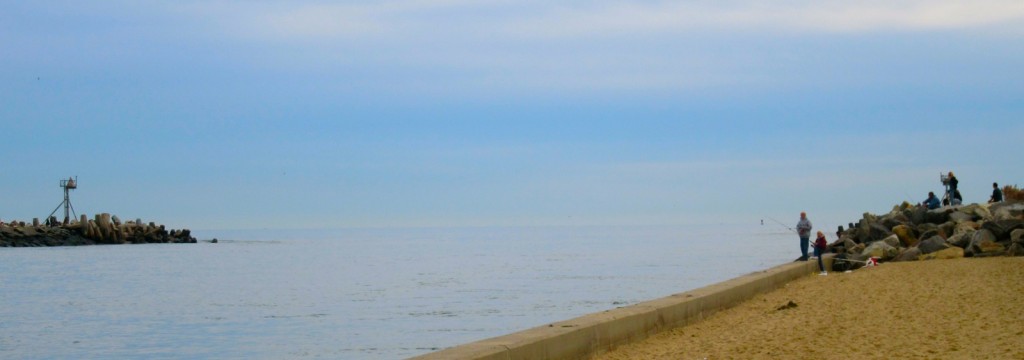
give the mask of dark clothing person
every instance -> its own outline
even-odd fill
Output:
[[[958,180],[955,176],[951,170],[948,174],[948,188],[943,200],[945,205],[958,205],[961,203],[957,200],[958,186]]]
[[[989,203],[1002,202],[1003,200],[1003,195],[1000,189],[999,188],[997,183],[993,183],[993,190]]]

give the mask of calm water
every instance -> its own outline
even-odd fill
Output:
[[[199,232],[198,238],[221,238],[221,244],[165,244],[44,248],[0,248],[0,358],[37,359],[66,358],[243,358],[247,359],[312,358],[375,359],[401,358],[685,291],[792,260],[798,251],[795,238],[780,227],[720,225],[697,227],[405,229],[401,230],[267,231]]]

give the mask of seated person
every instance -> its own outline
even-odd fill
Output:
[[[940,207],[941,205],[939,200],[935,195],[933,192],[929,192],[928,197],[924,202],[923,205],[927,207],[929,209],[936,209]]]
[[[991,197],[990,198],[989,203],[1002,202],[1003,200],[1003,195],[1000,189],[999,188],[997,183],[993,183],[993,192]]]

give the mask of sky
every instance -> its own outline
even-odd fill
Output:
[[[108,213],[194,229],[252,229],[487,226],[671,225],[795,221],[803,210],[823,229],[858,220],[864,212],[884,213],[903,200],[917,202],[942,189],[938,174],[955,171],[966,202],[986,202],[993,182],[1024,185],[1020,154],[1024,123],[1024,1],[539,1],[525,0],[271,1],[0,1],[0,157],[0,220],[44,218],[63,200],[58,180],[77,175],[80,187],[70,195],[77,214]]]

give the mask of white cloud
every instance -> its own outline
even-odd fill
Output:
[[[397,35],[410,38],[438,35],[470,37],[534,37],[555,38],[640,33],[679,33],[699,30],[716,31],[768,31],[857,33],[883,31],[919,31],[975,28],[995,25],[1024,23],[1024,2],[1017,0],[966,1],[960,0],[912,1],[790,1],[769,3],[749,1],[711,2],[622,2],[600,1],[572,5],[556,2],[535,2],[443,0],[410,0],[347,4],[287,2],[236,3],[228,2],[186,4],[189,13],[200,14],[241,34],[284,39],[315,39],[364,38],[386,35]]]
[[[612,3],[586,8],[563,8],[550,11],[544,16],[526,19],[510,26],[509,30],[514,33],[554,37],[630,33],[671,33],[698,30],[741,31],[771,31],[855,33],[881,31],[913,31],[972,28],[1024,21],[1024,1],[964,1],[960,0],[918,1],[834,1],[762,2],[660,3],[654,4]]]
[[[188,16],[195,17],[210,23],[215,29],[232,37],[258,41],[269,40],[287,40],[291,39],[310,40],[328,37],[362,37],[380,33],[389,24],[374,13],[373,8],[357,5],[298,4],[280,3],[258,3],[236,4],[229,2],[194,3],[178,4],[176,10]]]
[[[275,1],[254,3],[246,2],[202,2],[178,5],[178,9],[184,13],[210,20],[233,35],[250,38],[315,40],[348,39],[364,39],[387,35],[417,37],[444,27],[447,22],[436,19],[438,15],[459,17],[460,12],[472,12],[482,8],[482,12],[500,10],[500,5],[511,2],[503,0],[479,1],[455,0],[407,0],[401,1],[361,2],[349,3]]]
[[[860,76],[874,63],[864,60],[893,45],[880,41],[858,58],[858,49],[844,48],[841,56],[822,48],[821,43],[766,42],[759,34],[871,33],[902,31],[997,29],[1024,30],[1024,1],[833,1],[783,1],[767,3],[748,1],[663,2],[494,0],[423,0],[332,2],[320,1],[196,2],[176,6],[184,16],[206,24],[192,27],[204,37],[213,34],[256,46],[258,53],[242,60],[262,67],[314,69],[324,73],[352,69],[357,76],[346,79],[346,86],[358,83],[359,89],[386,89],[413,94],[480,96],[519,94],[525,89],[531,94],[666,91],[722,93],[770,88],[776,91],[809,86],[822,71],[839,80],[825,85],[877,83],[877,78]],[[847,66],[850,71],[832,73],[822,65],[829,61]],[[895,75],[907,78],[922,70],[916,69]],[[880,70],[898,72],[891,66]],[[365,76],[373,79],[359,83]]]

